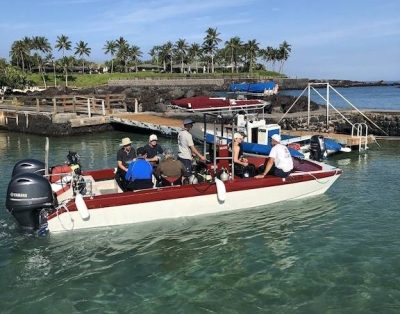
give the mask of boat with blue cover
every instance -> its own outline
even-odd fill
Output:
[[[229,86],[229,91],[232,92],[237,92],[252,93],[268,95],[277,94],[278,92],[278,84],[277,84],[273,81],[268,81],[266,82],[259,82],[249,83],[245,82],[239,83],[231,83]]]

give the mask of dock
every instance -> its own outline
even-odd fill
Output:
[[[331,133],[317,132],[304,131],[294,130],[282,130],[282,134],[296,136],[309,136],[310,134],[321,135],[327,138],[332,139],[345,146],[349,147],[364,146],[377,141],[375,136],[371,134],[367,136],[355,136],[344,134]]]
[[[129,112],[126,104],[126,96],[122,94],[114,94],[112,95],[97,95],[75,96],[67,95],[52,97],[38,97],[26,96],[5,98],[4,96],[0,100],[0,127],[7,130],[46,135],[66,135],[112,129],[114,124],[119,124],[142,130],[158,133],[168,136],[176,135],[182,128],[182,120],[170,118],[163,116],[159,113],[133,113]],[[138,106],[137,101],[130,100],[135,103],[135,109],[138,110]]]
[[[110,123],[116,123],[135,128],[142,129],[163,134],[163,135],[170,136],[178,134],[182,129],[182,120],[175,119],[154,114],[148,113],[123,113],[119,114],[115,114],[110,117]]]

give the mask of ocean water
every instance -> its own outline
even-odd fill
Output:
[[[4,207],[6,190],[12,168],[16,161],[28,157],[44,160],[45,137],[0,131],[0,313],[400,313],[400,200],[399,185],[400,141],[382,141],[364,153],[353,152],[331,158],[328,162],[343,169],[343,174],[327,193],[321,196],[218,215],[188,218],[60,234],[39,238],[21,233]],[[82,157],[82,168],[111,167],[115,165],[115,155],[121,138],[127,136],[140,146],[146,142],[147,136],[123,132],[109,132],[98,134],[59,138],[50,138],[50,164],[62,164],[69,149],[78,151]],[[161,138],[161,144],[176,148],[175,140]]]
[[[395,110],[400,110],[400,86],[374,86],[370,87],[360,87],[338,88],[334,88],[355,106],[360,109],[372,109]],[[330,88],[330,103],[337,108],[351,109],[353,108],[334,91]],[[312,100],[320,104],[327,104],[316,92],[312,90],[311,95]],[[280,92],[281,94],[294,96],[296,97],[300,95],[303,90],[288,90]],[[324,97],[326,97],[326,88],[322,89],[318,87],[317,91]],[[307,91],[305,91],[304,96],[307,96]]]

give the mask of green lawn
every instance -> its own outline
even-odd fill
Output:
[[[110,79],[120,79],[166,78],[164,79],[173,78],[184,78],[188,77],[193,78],[236,78],[234,79],[252,78],[261,80],[271,78],[282,77],[282,75],[278,73],[270,71],[265,71],[255,72],[251,75],[248,73],[241,73],[237,74],[227,73],[201,74],[203,73],[189,75],[177,73],[156,73],[148,71],[146,72],[119,73],[91,74],[79,74],[75,73],[68,76],[68,86],[81,88],[98,86],[107,84]],[[39,86],[44,86],[43,81],[41,76],[37,73],[28,74],[28,79],[33,82],[34,85]],[[54,86],[54,77],[52,73],[48,73],[46,76],[46,81],[48,86]],[[65,77],[59,73],[57,76],[57,85],[65,86]]]

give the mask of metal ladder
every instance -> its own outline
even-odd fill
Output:
[[[368,125],[365,123],[354,123],[352,126],[351,137],[357,137],[359,140],[359,151],[368,149],[367,142],[368,144]],[[362,134],[364,133],[363,131],[365,130],[365,135]],[[356,130],[356,135],[354,135],[354,134]],[[364,141],[364,146],[363,143],[363,139]]]

